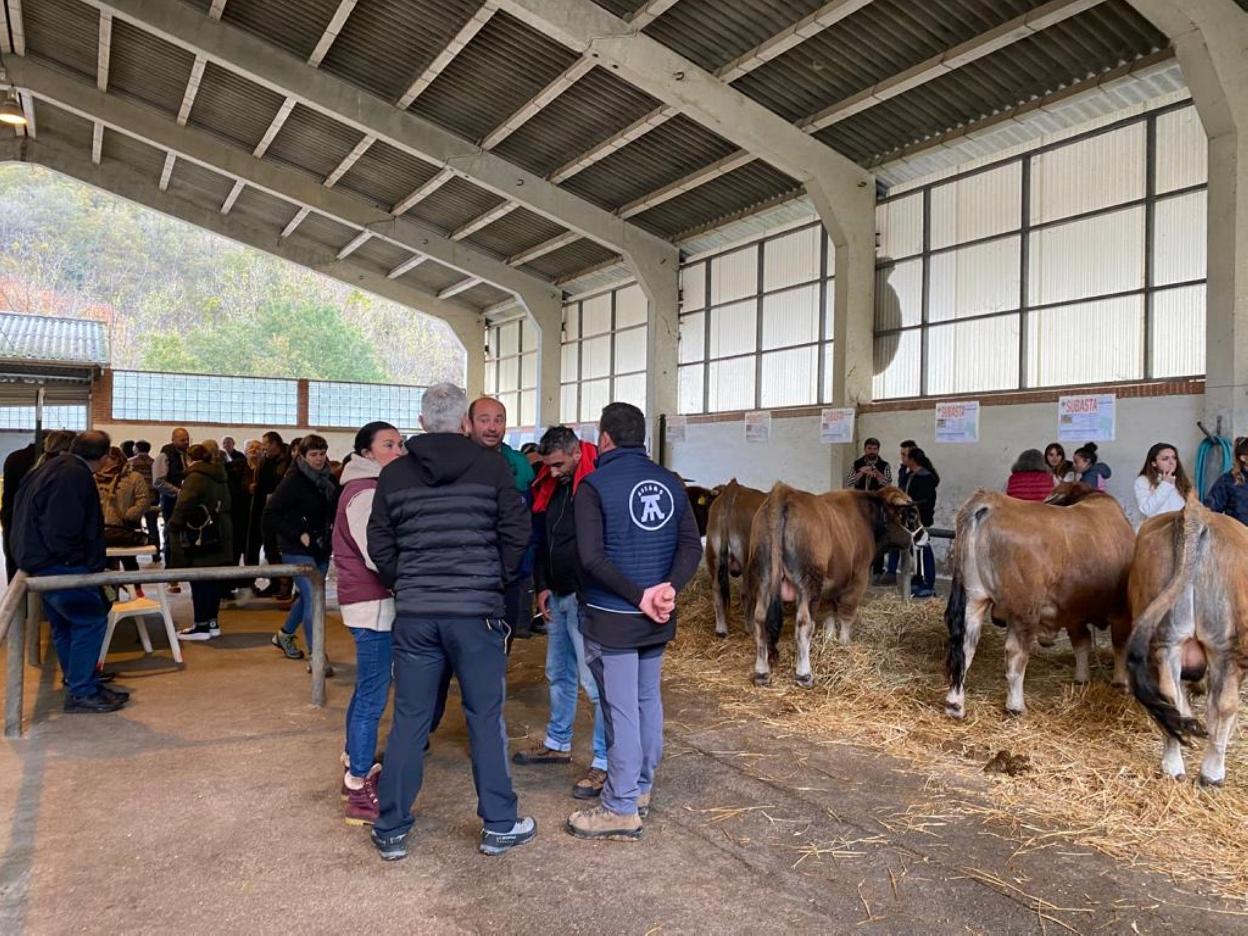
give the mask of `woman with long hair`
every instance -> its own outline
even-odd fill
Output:
[[[1192,485],[1181,463],[1175,446],[1164,441],[1152,445],[1148,451],[1143,465],[1134,483],[1134,493],[1141,520],[1164,513],[1179,511],[1183,508],[1187,494],[1192,490]]]
[[[1234,450],[1234,461],[1232,469],[1221,476],[1211,490],[1205,501],[1205,506],[1214,511],[1234,517],[1243,523],[1248,524],[1248,456],[1248,437],[1237,439]]]
[[[220,566],[229,564],[232,553],[232,530],[230,494],[224,466],[214,459],[211,450],[201,443],[188,448],[186,473],[166,528],[171,547],[171,566],[175,568]],[[221,635],[218,620],[221,597],[220,584],[216,581],[192,581],[191,588],[194,617],[193,626],[179,632],[179,639],[197,641],[207,640]]]
[[[926,528],[934,524],[934,514],[940,477],[933,465],[921,448],[913,447],[908,450],[906,457],[906,466],[909,470],[904,489],[919,509],[921,521]],[[912,595],[917,598],[929,598],[934,596],[935,570],[934,552],[929,542],[920,549],[920,566],[912,582]]]
[[[1076,478],[1073,464],[1067,459],[1064,447],[1060,443],[1052,442],[1046,448],[1044,454],[1044,460],[1052,476],[1053,487],[1064,483],[1074,482]]]

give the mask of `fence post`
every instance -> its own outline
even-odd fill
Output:
[[[27,604],[24,599],[18,602],[8,629],[6,655],[6,691],[4,725],[4,737],[9,738],[20,738],[22,734],[22,726],[24,695],[25,656],[24,648],[26,629]]]
[[[42,651],[40,626],[42,622],[42,597],[37,593],[31,591],[27,593],[26,642],[27,664],[33,667],[39,667],[42,663]]]
[[[323,707],[325,703],[325,668],[326,658],[325,635],[325,610],[326,604],[325,579],[315,568],[309,576],[312,583],[312,624],[313,644],[311,656],[312,684],[312,704],[316,707]]]

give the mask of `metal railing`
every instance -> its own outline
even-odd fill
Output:
[[[18,570],[0,600],[0,645],[7,640],[4,733],[5,738],[21,737],[22,731],[27,636],[37,643],[38,631],[28,636],[26,623],[30,612],[28,598],[39,593],[73,588],[206,581],[234,581],[254,577],[277,578],[307,577],[312,582],[312,705],[323,708],[325,698],[325,579],[313,565],[276,564],[257,566],[227,566],[33,576]]]

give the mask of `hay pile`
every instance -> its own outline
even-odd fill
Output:
[[[803,691],[793,683],[792,619],[787,617],[772,688],[755,688],[750,683],[755,652],[753,638],[745,633],[735,587],[727,640],[715,638],[713,606],[707,577],[702,573],[681,597],[681,630],[665,665],[668,675],[698,689],[715,688],[725,714],[820,740],[845,741],[911,760],[921,769],[990,777],[988,798],[955,796],[957,810],[1007,822],[1021,842],[1020,851],[1077,844],[1093,847],[1121,861],[1161,871],[1227,897],[1248,901],[1248,740],[1235,734],[1227,757],[1227,786],[1213,791],[1159,777],[1160,735],[1141,708],[1128,696],[1109,687],[1113,661],[1107,634],[1097,634],[1090,686],[1073,685],[1073,652],[1063,636],[1054,648],[1032,652],[1025,680],[1026,716],[1020,719],[1005,716],[1004,642],[1001,628],[985,627],[967,682],[966,718],[960,722],[945,716],[943,601],[903,602],[892,593],[865,601],[850,647],[822,644],[821,626],[811,646],[815,688]],[[1201,747],[1185,752],[1189,779],[1198,773]],[[1203,719],[1203,698],[1193,699],[1196,716]]]

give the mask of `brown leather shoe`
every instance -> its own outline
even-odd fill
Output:
[[[591,767],[583,777],[577,781],[572,790],[573,797],[579,800],[595,799],[600,796],[607,777],[607,771]]]
[[[643,819],[647,818],[649,812],[651,800],[651,792],[640,793],[637,799],[636,804],[638,815]]]
[[[563,752],[550,749],[543,743],[539,742],[528,749],[517,751],[512,757],[513,762],[520,765],[547,764],[571,764],[571,752]]]
[[[567,821],[566,828],[569,833],[578,838],[591,839],[606,839],[628,841],[635,841],[641,838],[643,829],[640,816],[635,812],[630,815],[618,815],[600,805],[573,813]]]

